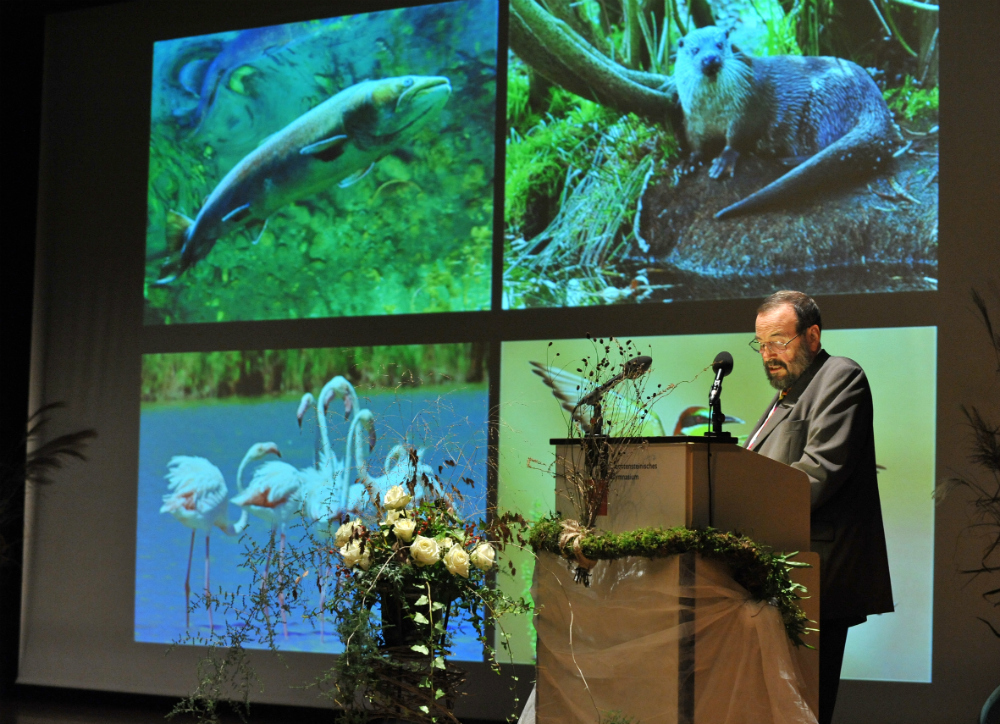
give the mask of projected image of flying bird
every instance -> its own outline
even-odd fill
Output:
[[[659,416],[629,394],[636,388],[625,383],[605,393],[603,400],[603,416],[606,429],[609,422],[613,425],[618,420],[628,425],[628,430],[617,431],[612,427],[609,432],[641,436],[666,436],[665,428]],[[592,431],[592,406],[577,404],[594,385],[593,381],[564,370],[552,369],[538,362],[530,361],[531,369],[551,389],[552,393],[581,429],[587,433]]]
[[[234,523],[227,518],[228,488],[220,469],[203,457],[189,456],[173,456],[169,462],[167,478],[170,492],[163,496],[163,504],[159,512],[169,513],[182,523],[192,529],[188,563],[184,589],[185,595],[186,627],[190,628],[190,577],[195,537],[198,530],[205,530],[205,594],[207,598],[210,593],[209,537],[212,528],[217,527],[229,536],[239,535],[246,528],[248,519],[246,509],[242,513],[240,519]],[[253,444],[242,459],[237,472],[237,486],[241,487],[241,477],[248,463],[262,459],[269,454],[281,456],[277,446],[271,442]],[[212,618],[212,606],[208,607],[210,630],[214,625]]]

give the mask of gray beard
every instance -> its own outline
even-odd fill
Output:
[[[808,351],[803,345],[796,354],[791,363],[801,368],[800,372],[796,374],[792,373],[787,363],[782,363],[787,374],[783,378],[779,378],[772,377],[766,363],[764,365],[765,373],[771,386],[778,391],[783,391],[789,389],[801,376],[810,365],[812,361]]]

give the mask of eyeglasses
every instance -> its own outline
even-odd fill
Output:
[[[765,348],[772,354],[777,354],[786,351],[788,346],[802,334],[800,333],[786,342],[761,342],[756,339],[749,342],[749,345],[755,353],[763,353]]]

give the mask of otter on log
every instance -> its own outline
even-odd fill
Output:
[[[729,42],[729,32],[712,26],[695,30],[680,40],[673,76],[684,113],[687,136],[693,149],[689,162],[692,168],[701,161],[707,148],[725,146],[709,167],[709,177],[717,179],[727,172],[732,177],[741,152],[776,156],[796,167],[762,189],[717,213],[714,218],[721,219],[782,204],[789,198],[837,180],[869,176],[887,164],[904,142],[879,90],[867,72],[853,62],[837,58],[787,56],[749,57]]]

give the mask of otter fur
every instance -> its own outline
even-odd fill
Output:
[[[740,154],[774,155],[796,167],[762,189],[716,213],[717,220],[788,203],[789,199],[834,181],[869,176],[881,169],[904,143],[879,90],[868,73],[853,62],[837,58],[788,56],[752,57],[741,52],[729,40],[729,32],[712,26],[695,30],[680,40],[673,76],[685,118],[685,130],[692,149],[690,168],[696,168],[710,148],[724,146],[709,168],[709,177],[733,176]]]

